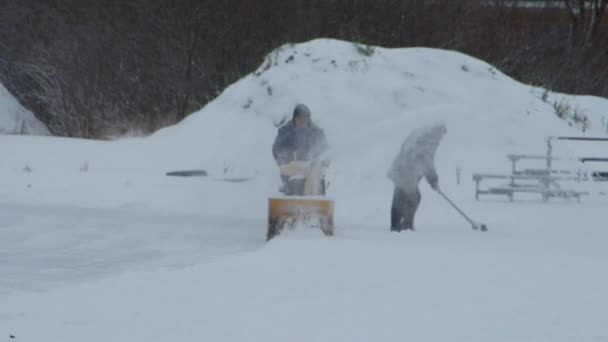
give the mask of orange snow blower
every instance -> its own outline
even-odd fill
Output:
[[[325,196],[325,186],[324,175],[326,167],[321,164],[301,161],[294,161],[280,167],[281,176],[285,179],[284,196],[270,197],[268,203],[268,223],[266,239],[270,240],[281,232],[284,228],[293,229],[299,223],[313,227],[318,227],[327,236],[334,236],[334,223],[333,218],[334,202]]]

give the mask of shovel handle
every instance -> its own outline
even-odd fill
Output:
[[[457,206],[440,190],[438,188],[437,192],[447,201],[466,219],[472,224],[474,228],[477,228],[478,225],[471,219]]]

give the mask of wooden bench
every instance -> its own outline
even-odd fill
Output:
[[[476,182],[475,197],[479,201],[479,194],[487,194],[504,195],[508,196],[511,202],[514,198],[514,193],[518,192],[523,193],[540,193],[543,197],[543,201],[551,197],[576,198],[580,203],[580,197],[584,192],[549,187],[551,183],[556,184],[555,182],[560,180],[581,181],[581,177],[577,176],[555,176],[516,174],[507,175],[495,174],[475,174],[471,177]],[[480,188],[480,182],[484,179],[502,179],[509,180],[509,184],[502,186],[490,187],[484,190]],[[538,181],[526,184],[516,183],[516,180]]]
[[[608,171],[593,171],[591,175],[594,181],[608,181]],[[579,160],[584,163],[589,162],[608,162],[608,158],[588,157],[584,158],[580,158]]]
[[[545,169],[525,169],[521,170],[517,170],[513,172],[514,174],[519,175],[541,176],[545,176],[549,174],[549,172]],[[574,174],[576,174],[571,171],[567,170],[551,170],[550,173],[552,175],[561,175],[566,176]]]
[[[592,178],[596,181],[608,181],[608,172],[601,171],[597,171],[592,173]]]
[[[552,150],[551,141],[556,139],[561,140],[586,140],[595,141],[597,140],[608,141],[608,138],[547,137],[547,153],[543,155],[517,154],[508,154],[507,157],[511,164],[511,174],[474,174],[472,179],[476,182],[475,197],[479,201],[479,194],[492,194],[507,195],[512,202],[515,192],[526,193],[536,193],[541,194],[544,201],[552,197],[575,198],[580,201],[580,195],[589,193],[581,191],[563,189],[559,183],[563,181],[573,181],[580,182],[589,180],[589,175],[580,171],[574,171],[554,169],[552,165],[554,161],[567,160],[573,160],[568,158],[567,159],[552,157]],[[517,164],[522,160],[531,160],[544,161],[544,168],[536,168],[518,169]],[[484,179],[502,179],[506,181],[504,185],[488,187],[485,189],[480,189],[480,182]],[[608,180],[608,174],[601,172],[596,172],[590,175],[593,180]],[[608,158],[602,158],[590,157],[588,158],[580,158],[579,161],[584,162],[607,162]]]

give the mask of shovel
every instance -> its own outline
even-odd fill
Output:
[[[474,230],[488,231],[487,230],[487,226],[484,224],[477,222],[474,221],[465,214],[459,207],[455,205],[456,204],[449,199],[439,188],[437,192],[451,204],[464,218],[468,220]]]

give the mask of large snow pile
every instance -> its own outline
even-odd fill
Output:
[[[259,69],[226,89],[217,99],[179,124],[162,130],[149,137],[105,142],[40,137],[0,136],[0,340],[13,334],[19,341],[150,341],[159,340],[202,341],[367,341],[410,340],[425,341],[560,341],[608,339],[602,313],[608,302],[604,293],[608,277],[601,271],[607,258],[604,196],[584,196],[580,202],[558,198],[542,204],[538,195],[511,203],[499,195],[474,201],[473,172],[510,173],[509,153],[544,154],[546,135],[606,136],[607,99],[556,94],[517,82],[483,62],[456,52],[423,48],[391,49],[358,47],[349,42],[321,39],[284,47],[272,53]],[[337,237],[326,239],[318,231],[301,229],[285,233],[269,243],[264,243],[267,197],[276,195],[280,179],[270,151],[278,122],[289,114],[297,102],[310,106],[313,118],[326,132],[332,151],[328,195],[335,200]],[[416,218],[417,231],[400,234],[388,233],[392,185],[385,174],[402,141],[412,129],[441,119],[449,129],[435,156],[441,188],[468,213],[491,228],[487,233],[472,232],[468,223],[425,184],[421,185],[423,200]],[[577,156],[605,156],[603,143],[555,142],[554,154],[564,158],[559,167],[578,168]],[[209,178],[174,178],[163,175],[167,170],[206,168]],[[239,183],[217,181],[224,176],[255,176],[254,181]]]

